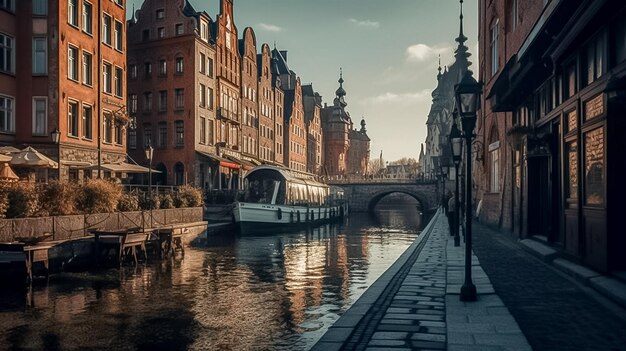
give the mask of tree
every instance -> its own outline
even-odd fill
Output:
[[[377,175],[381,173],[385,168],[385,164],[383,159],[381,158],[376,158],[374,159],[370,159],[368,165],[368,169],[370,174]]]

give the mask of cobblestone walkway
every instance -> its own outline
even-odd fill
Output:
[[[626,322],[602,304],[592,297],[577,284],[560,274],[551,267],[521,249],[511,237],[489,229],[480,225],[474,225],[473,230],[475,238],[473,248],[496,291],[518,323],[534,350],[626,350]]]

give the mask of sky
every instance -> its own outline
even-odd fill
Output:
[[[339,71],[342,67],[347,108],[357,129],[361,120],[364,116],[371,141],[371,158],[378,158],[382,150],[384,160],[390,162],[405,157],[418,158],[421,144],[425,142],[427,133],[425,124],[432,100],[431,92],[436,86],[436,78],[439,54],[442,67],[454,61],[455,38],[459,35],[459,1],[449,0],[234,0],[234,20],[240,39],[245,27],[253,27],[259,49],[264,42],[288,52],[288,65],[300,78],[303,84],[312,83],[314,89],[322,95],[323,101],[331,105],[338,87]],[[464,19],[464,32],[468,39],[471,67],[477,77],[477,6],[477,0],[466,0],[463,5]],[[219,0],[189,0],[197,11],[205,11],[215,20],[219,10]],[[127,4],[129,18],[133,8],[139,9],[144,0],[129,0]]]

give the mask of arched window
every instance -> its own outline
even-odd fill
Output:
[[[175,185],[183,185],[184,183],[184,172],[185,174],[184,166],[181,162],[177,162],[174,166],[174,181]]]

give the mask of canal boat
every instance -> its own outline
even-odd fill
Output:
[[[316,179],[314,175],[306,173],[293,171],[283,167],[268,165],[261,165],[250,170],[245,177],[245,195],[243,201],[234,202],[232,221],[240,227],[242,233],[262,231],[285,227],[294,227],[319,224],[343,218],[348,212],[348,205],[344,197],[343,189],[328,185]]]

